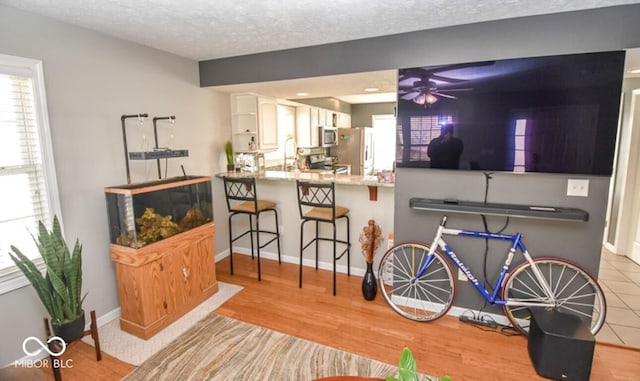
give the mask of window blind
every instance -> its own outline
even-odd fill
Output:
[[[17,57],[0,55],[0,292],[4,292],[25,283],[24,280],[15,281],[22,276],[9,256],[13,244],[25,255],[41,263],[38,250],[32,237],[37,235],[38,222],[42,221],[48,226],[59,206],[52,207],[52,194],[57,198],[57,189],[49,189],[55,186],[55,174],[53,169],[50,142],[44,97],[41,62]],[[46,158],[51,158],[48,166]],[[12,283],[12,288],[4,283]]]
[[[416,116],[410,118],[410,144],[411,148],[409,161],[421,162],[419,161],[428,161],[427,149],[429,144],[432,140],[440,135],[440,129],[442,124],[452,122],[452,115],[440,115],[438,116]]]

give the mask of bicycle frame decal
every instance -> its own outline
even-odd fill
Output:
[[[476,287],[479,285],[479,281],[477,279],[471,271],[457,256],[444,241],[441,240],[441,246],[442,248],[456,264],[465,275]]]
[[[471,282],[473,285],[490,304],[503,305],[507,303],[498,297],[503,282],[508,272],[512,260],[516,250],[519,249],[524,253],[528,254],[524,245],[521,240],[522,236],[520,233],[513,235],[509,235],[454,229],[448,229],[441,225],[437,232],[434,240],[441,249],[446,252],[449,257]],[[469,267],[467,267],[461,259],[454,253],[446,242],[442,239],[442,235],[450,235],[489,239],[498,240],[507,240],[512,242],[511,248],[496,282],[495,283],[492,295],[477,278]],[[419,274],[423,274],[422,270]]]

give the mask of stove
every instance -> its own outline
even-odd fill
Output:
[[[307,162],[307,168],[310,169],[325,169],[325,155],[321,154],[315,154],[313,155],[309,155],[306,160]]]
[[[307,149],[309,148],[298,148],[298,155],[305,157],[305,165],[307,169],[303,170],[306,172],[332,173],[335,174],[348,174],[349,170],[348,166],[335,164],[336,158],[325,154],[324,150],[319,150],[315,148]]]

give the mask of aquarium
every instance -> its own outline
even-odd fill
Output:
[[[211,178],[204,176],[184,176],[141,183],[115,186],[105,188],[110,236],[111,243],[137,249],[156,242],[195,228],[213,220]]]

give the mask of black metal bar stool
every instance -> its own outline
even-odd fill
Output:
[[[350,236],[349,209],[335,205],[335,185],[333,182],[329,183],[314,183],[297,180],[296,183],[297,187],[298,203],[301,220],[300,229],[300,256],[299,287],[302,288],[303,258],[304,250],[315,242],[316,256],[316,271],[318,268],[318,263],[319,241],[329,241],[333,243],[333,295],[336,296],[336,262],[346,254],[347,256],[347,273],[350,277]],[[315,221],[315,237],[305,244],[304,240],[304,227],[306,223],[311,221]],[[341,240],[337,239],[336,228],[336,221],[339,219],[346,219],[346,240]],[[332,225],[333,229],[333,233],[332,237],[323,237],[319,236],[319,223],[328,223]],[[337,244],[345,245],[345,249],[339,253],[337,251]]]
[[[256,183],[254,177],[241,177],[237,178],[225,176],[223,177],[227,204],[229,213],[229,239],[230,261],[230,272],[233,276],[233,242],[248,234],[250,235],[251,249],[252,258],[254,258],[254,242],[253,233],[256,233],[256,249],[258,261],[258,280],[261,280],[261,273],[260,250],[274,241],[277,241],[278,260],[281,264],[280,237],[278,223],[278,216],[276,208],[275,210],[276,203],[268,200],[259,200],[256,195]],[[249,219],[249,229],[233,238],[232,229],[232,218],[239,214],[248,215]],[[272,211],[275,217],[275,231],[263,230],[260,229],[260,213]],[[265,243],[260,244],[260,233],[272,235],[274,236]],[[256,220],[254,229],[253,219],[254,215]]]

